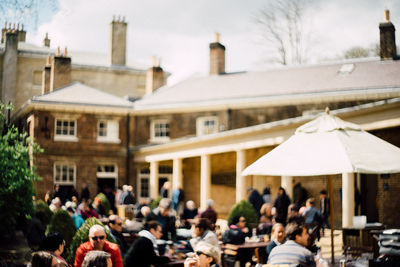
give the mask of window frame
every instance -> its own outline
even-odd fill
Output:
[[[219,120],[217,116],[203,116],[205,117],[200,117],[196,119],[196,135],[198,136],[202,136],[210,134],[218,133],[219,131]],[[216,129],[212,132],[206,132],[206,129],[208,129],[205,124],[206,121],[213,121],[215,122],[214,129]]]
[[[119,122],[118,120],[106,119],[99,119],[97,123],[97,142],[102,143],[120,143],[121,141],[119,137]],[[104,136],[100,136],[100,125],[101,123],[105,123],[106,127],[105,126],[106,135]],[[110,123],[112,123],[116,125],[116,136],[111,136],[109,135],[113,132],[110,129]]]
[[[55,118],[54,123],[54,141],[66,141],[77,142],[78,140],[77,135],[78,127],[77,123],[77,119],[65,118]],[[68,121],[68,125],[69,124],[72,122],[74,122],[74,135],[66,134],[68,135],[61,134],[57,134],[57,122],[60,121],[61,121],[63,125],[63,122]],[[68,126],[68,130],[67,128],[68,134],[70,131],[70,126]]]
[[[170,140],[170,120],[168,119],[157,119],[151,121],[150,130],[150,142],[166,142]],[[168,132],[167,130],[168,136],[156,136],[156,132],[155,127],[158,124],[168,124]]]
[[[76,165],[74,162],[62,161],[58,161],[53,163],[53,180],[54,184],[65,185],[71,185],[75,187],[76,187],[76,175],[77,171],[76,169]],[[67,172],[69,172],[71,167],[73,168],[73,181],[67,180],[69,181],[62,181],[62,177],[63,173],[61,172],[59,181],[56,180],[57,174],[57,166],[60,166],[61,170],[66,166],[68,168]]]

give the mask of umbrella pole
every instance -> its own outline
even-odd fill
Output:
[[[331,241],[331,263],[333,264],[335,263],[334,256],[334,217],[333,198],[333,190],[332,179],[332,175],[329,175],[328,178],[329,188],[329,192],[330,210],[330,215]]]

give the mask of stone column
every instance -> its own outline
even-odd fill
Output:
[[[238,202],[244,199],[246,199],[246,185],[245,181],[246,177],[241,175],[242,171],[245,169],[246,159],[245,151],[243,150],[239,150],[237,151],[236,152],[236,202]]]
[[[201,163],[200,184],[200,205],[202,209],[206,208],[206,203],[207,199],[209,199],[211,195],[211,168],[210,155],[201,155]]]
[[[282,176],[281,179],[281,188],[282,186],[285,190],[287,194],[290,198],[292,201],[293,199],[293,177],[291,176]]]
[[[158,191],[159,183],[159,162],[155,161],[151,161],[153,162],[150,162],[150,197],[153,199],[157,198],[159,194],[159,189]]]
[[[182,171],[182,159],[180,158],[175,158],[177,159],[173,159],[173,177],[172,188],[174,189],[178,187],[178,186],[182,188],[183,188]]]
[[[343,173],[342,176],[342,227],[344,228],[351,227],[353,224],[352,220],[354,215],[354,209],[355,205],[354,200],[354,191],[355,193],[354,185],[354,173]]]

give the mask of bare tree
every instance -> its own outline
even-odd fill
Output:
[[[57,9],[58,1],[54,0],[0,0],[0,22],[2,23],[7,22],[24,24],[30,26],[33,30],[37,29],[39,23],[40,15],[47,12],[53,12]]]
[[[379,56],[380,52],[380,48],[379,43],[372,43],[374,44],[370,44],[369,47],[354,46],[348,49],[343,52],[343,57],[346,59],[357,58],[361,58],[370,57]]]
[[[293,64],[301,64],[306,62],[309,48],[310,35],[311,31],[307,28],[305,16],[310,0],[273,0],[255,15],[255,22],[258,24],[261,36],[268,47],[272,48],[277,56],[272,60],[284,65]]]

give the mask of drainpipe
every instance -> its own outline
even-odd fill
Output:
[[[127,116],[126,125],[126,134],[127,138],[126,143],[126,179],[125,184],[129,184],[130,170],[130,153],[129,149],[130,143],[130,117],[128,112]]]

